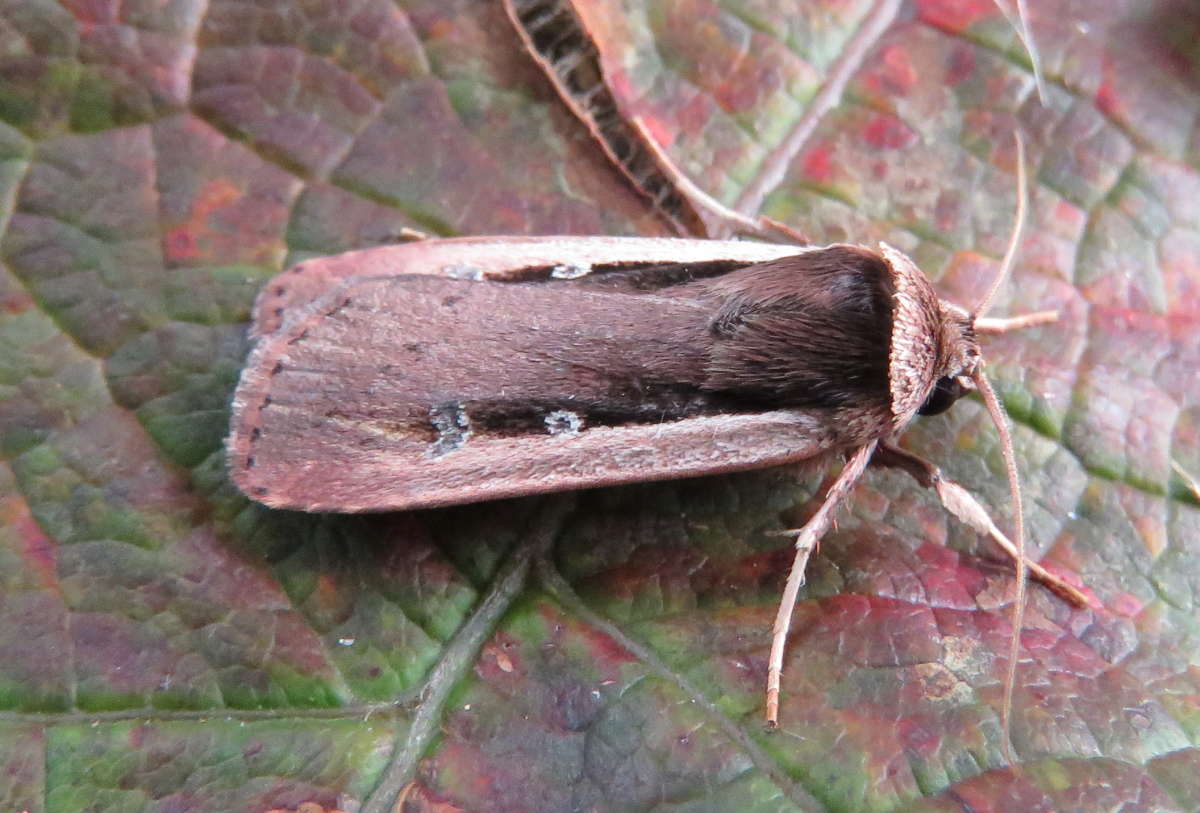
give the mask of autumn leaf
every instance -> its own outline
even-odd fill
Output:
[[[226,474],[222,447],[253,299],[265,280],[298,259],[396,242],[405,234],[665,234],[669,228],[615,169],[527,56],[497,1],[57,2],[0,1],[0,808],[31,811],[385,809],[401,794],[408,810],[1188,811],[1200,808],[1200,494],[1200,49],[1200,16],[1189,2],[1027,3],[1048,90],[1039,100],[1026,46],[992,0],[580,1],[623,114],[638,116],[690,178],[725,204],[792,224],[816,241],[889,242],[913,256],[948,299],[971,304],[996,270],[1016,207],[1014,129],[1025,133],[1033,184],[1030,228],[996,314],[1058,308],[1058,324],[986,341],[989,369],[1014,420],[1032,550],[1048,568],[1089,589],[1096,606],[1076,609],[1032,586],[1011,733],[1018,764],[1006,764],[998,717],[1009,635],[1012,570],[1002,555],[901,474],[871,472],[812,561],[789,643],[779,732],[761,725],[769,629],[791,556],[785,530],[812,512],[825,472],[819,465],[584,492],[553,524],[535,500],[347,518],[271,511],[240,497]],[[1008,498],[996,436],[979,401],[969,399],[909,430],[903,445],[934,460],[1008,523]]]

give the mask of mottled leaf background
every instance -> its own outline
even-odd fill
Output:
[[[306,516],[259,509],[231,490],[220,453],[253,295],[268,276],[302,258],[396,241],[407,226],[442,235],[501,233],[659,234],[664,227],[610,166],[523,53],[496,0],[0,0],[0,807],[5,810],[250,811],[315,803],[378,810],[403,786],[410,810],[917,811],[1200,809],[1200,508],[1179,471],[1200,474],[1200,10],[1189,0],[1030,0],[1049,84],[1045,105],[1037,99],[1025,49],[989,0],[582,0],[625,111],[640,114],[689,174],[721,200],[792,223],[817,241],[886,239],[912,254],[949,297],[970,303],[998,264],[1015,202],[1013,127],[1026,133],[1035,182],[1031,228],[998,313],[1059,307],[1060,324],[988,343],[993,374],[1015,419],[1033,546],[1050,566],[1090,587],[1098,607],[1079,611],[1032,589],[1012,734],[1021,770],[1004,767],[997,716],[1009,629],[1010,568],[901,475],[872,473],[812,563],[787,662],[782,730],[769,736],[759,722],[769,627],[790,556],[777,531],[804,520],[822,471],[773,471],[585,493],[547,555],[531,542],[529,501],[368,518]],[[976,400],[912,429],[905,444],[937,461],[1006,519],[1007,502],[996,438]]]

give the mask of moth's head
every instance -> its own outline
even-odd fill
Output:
[[[962,308],[939,299],[925,275],[907,255],[886,244],[880,244],[881,253],[888,266],[894,290],[892,331],[889,358],[889,380],[893,430],[898,433],[918,414],[937,414],[947,409],[959,398],[976,388],[973,381],[982,361],[979,344],[975,334],[973,316]]]

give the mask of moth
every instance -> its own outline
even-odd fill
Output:
[[[777,722],[784,644],[807,558],[845,497],[870,463],[900,467],[937,492],[952,513],[999,542],[1014,557],[1017,573],[1014,630],[1020,630],[1025,569],[1077,605],[1088,603],[1077,589],[1025,558],[1015,461],[1002,409],[983,371],[979,335],[1044,323],[1054,313],[993,320],[984,315],[1016,252],[1019,224],[1002,267],[988,292],[971,311],[942,300],[910,257],[888,245],[799,246],[735,241],[600,237],[478,237],[421,241],[305,261],[271,280],[257,299],[252,332],[257,341],[237,386],[227,450],[232,479],[247,496],[271,507],[317,512],[399,511],[615,484],[701,475],[788,464],[835,452],[848,458],[816,513],[796,534],[796,556],[776,618],[767,681],[766,719]],[[941,476],[936,466],[900,449],[894,442],[916,415],[939,413],[972,390],[980,394],[1002,438],[1012,491],[1015,541],[1010,541],[965,490]],[[1004,729],[1012,699],[1005,694]]]

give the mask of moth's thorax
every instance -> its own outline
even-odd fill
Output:
[[[891,285],[886,264],[877,253],[863,247],[841,244],[803,252],[794,257],[748,266],[721,277],[681,288],[680,296],[695,296],[710,304],[703,388],[760,408],[886,409],[889,402],[887,358],[891,325]]]

